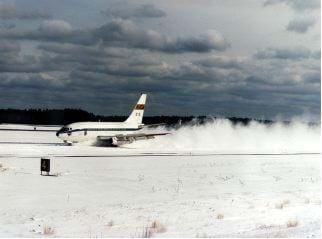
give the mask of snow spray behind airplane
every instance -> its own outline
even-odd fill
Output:
[[[263,153],[267,154],[308,153],[320,153],[320,124],[314,125],[296,121],[288,123],[283,123],[279,122],[268,124],[252,121],[248,125],[238,124],[234,124],[230,121],[226,119],[215,119],[213,121],[198,125],[186,125],[176,129],[169,129],[171,134],[150,140],[142,141],[138,141],[130,146],[142,149],[155,149],[169,151],[209,151],[219,153]],[[152,131],[165,131],[161,127]]]

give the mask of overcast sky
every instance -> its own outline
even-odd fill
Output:
[[[304,116],[318,121],[320,114],[320,95],[321,73],[320,66],[321,42],[320,37],[321,21],[319,0],[172,0],[155,1],[112,0],[0,0],[0,108],[80,108],[97,114],[112,115],[127,115],[141,92],[148,92],[148,105],[146,111],[148,115],[201,115],[251,117],[271,119],[289,119],[293,117]]]

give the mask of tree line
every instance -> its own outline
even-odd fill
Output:
[[[120,122],[125,120],[128,116],[107,116],[97,115],[88,112],[81,109],[0,109],[0,123],[28,124],[45,125],[64,125],[69,124],[74,122],[89,121],[99,121]],[[185,123],[196,124],[202,124],[211,120],[215,119],[215,117],[203,116],[165,116],[146,116],[142,119],[144,124],[156,124],[165,123],[166,125],[187,124]],[[239,123],[247,125],[250,121],[255,120],[259,122],[266,123],[272,123],[272,121],[247,118],[230,117],[229,119],[233,124]]]

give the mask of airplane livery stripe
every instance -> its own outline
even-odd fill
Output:
[[[135,108],[137,110],[144,110],[145,106],[144,104],[137,104]]]
[[[69,132],[87,131],[136,131],[140,129],[138,128],[85,128],[81,129],[77,129],[71,130]]]

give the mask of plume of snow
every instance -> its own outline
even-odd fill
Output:
[[[154,149],[168,151],[185,151],[189,152],[204,151],[210,151],[216,153],[263,153],[267,154],[294,153],[320,153],[320,124],[312,125],[297,121],[293,121],[289,123],[284,123],[278,122],[270,124],[266,124],[253,121],[247,125],[239,124],[232,124],[229,120],[223,119],[217,119],[204,124],[183,126],[177,129],[169,129],[170,134],[165,136],[157,137],[151,140],[137,141],[130,146],[142,149]],[[166,128],[159,128],[152,130],[148,132],[155,132],[166,131]]]

